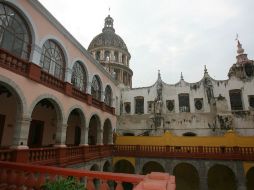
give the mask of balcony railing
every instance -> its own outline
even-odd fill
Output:
[[[6,149],[0,150],[0,161],[12,161],[17,162],[30,163],[40,165],[49,165],[66,166],[79,163],[86,162],[91,160],[114,156],[127,157],[141,157],[164,158],[181,158],[204,159],[227,160],[231,160],[254,161],[254,147],[226,147],[196,146],[164,146],[142,145],[95,145],[91,146],[82,146],[59,148],[54,147],[52,148],[36,148],[16,150],[12,149]]]
[[[52,181],[56,180],[59,176],[65,178],[69,176],[72,176],[78,180],[78,181],[85,182],[84,185],[88,190],[94,190],[95,186],[93,180],[99,179],[99,189],[109,189],[109,186],[107,182],[112,181],[116,182],[116,190],[122,190],[123,188],[122,183],[125,182],[133,184],[134,187],[144,179],[144,175],[139,175],[118,173],[91,171],[72,169],[44,166],[38,166],[30,164],[14,163],[8,162],[4,162],[0,161],[0,185],[1,189],[33,189],[37,190],[41,189],[41,187],[47,180]]]
[[[115,109],[111,107],[112,108],[107,108],[103,107],[104,103],[99,101],[92,98],[91,99],[90,97],[91,101],[90,103],[89,100],[88,96],[92,96],[90,95],[85,93],[75,88],[73,85],[63,81],[44,71],[39,66],[22,59],[19,58],[5,50],[1,49],[0,50],[0,67],[2,67],[16,73],[42,84],[48,87],[58,91],[81,101],[93,106],[94,107],[102,110],[114,115],[115,113]]]
[[[222,147],[199,146],[163,146],[143,145],[114,145],[114,156],[138,157],[146,157],[169,158],[183,158],[202,159],[206,159],[229,160],[242,160],[249,161],[254,160],[254,147],[228,147],[220,146]]]

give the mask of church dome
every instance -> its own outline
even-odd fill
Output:
[[[103,29],[101,33],[95,37],[94,38],[90,44],[88,48],[88,52],[89,51],[96,48],[107,47],[115,48],[120,49],[127,52],[129,54],[127,47],[125,43],[121,37],[115,33],[115,29],[113,27],[113,18],[108,15],[105,19],[105,24]]]

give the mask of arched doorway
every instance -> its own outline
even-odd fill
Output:
[[[173,173],[173,174],[176,178],[176,190],[199,190],[199,177],[198,173],[196,169],[193,165],[186,163],[180,163],[174,168]]]
[[[100,126],[101,126],[99,117],[97,115],[93,115],[90,120],[89,125],[88,140],[88,144],[91,145],[95,145],[99,143],[101,138],[100,135]]]
[[[104,145],[111,144],[112,144],[112,139],[113,141],[112,137],[113,139],[112,132],[112,128],[111,123],[109,119],[106,119],[105,123],[104,121],[103,132],[103,143]]]
[[[32,119],[29,130],[28,142],[28,146],[31,147],[40,147],[51,146],[55,144],[56,140],[56,133],[58,125],[61,119],[60,120],[59,111],[59,107],[54,100],[47,98],[40,100],[35,106],[32,112],[32,116],[31,117]]]
[[[237,188],[236,183],[235,176],[232,170],[228,167],[223,165],[217,164],[216,164],[209,169],[208,174],[208,189],[211,190],[236,190]]]
[[[254,188],[254,167],[253,167],[249,169],[246,175],[246,184],[247,190],[253,190]]]
[[[125,160],[119,160],[119,161],[115,163],[114,168],[114,172],[119,173],[126,173],[133,174],[135,173],[135,169],[133,165],[129,161]],[[123,183],[123,186],[124,190],[129,190],[133,189],[133,185],[130,183]]]
[[[73,109],[75,110],[72,110],[69,116],[67,123],[66,138],[66,145],[73,146],[73,145],[78,146],[81,142],[81,131],[82,127],[86,127],[84,125],[84,116],[81,110],[77,109]]]
[[[13,143],[13,137],[15,132],[15,128],[21,127],[17,125],[17,120],[20,119],[23,111],[22,102],[21,98],[19,96],[15,90],[7,84],[4,83],[0,81],[0,132],[0,147],[8,147],[12,145]]]
[[[148,174],[152,172],[165,172],[165,171],[162,165],[157,162],[153,161],[148,161],[150,162],[145,163],[142,169],[142,175],[144,175]]]

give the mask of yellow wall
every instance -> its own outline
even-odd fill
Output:
[[[249,170],[250,169],[253,167],[254,167],[254,162],[243,162],[243,165],[245,176]]]
[[[239,136],[235,132],[231,131],[229,131],[223,136],[200,136],[196,137],[176,136],[172,135],[170,132],[166,132],[163,136],[117,136],[116,140],[116,144],[119,145],[159,145],[164,146],[162,145],[177,146],[229,146],[250,147],[254,147],[254,136]]]

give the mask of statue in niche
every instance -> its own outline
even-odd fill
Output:
[[[210,104],[212,99],[214,99],[213,87],[212,82],[210,79],[211,78],[205,78],[204,83],[205,90],[208,98],[208,103]]]

